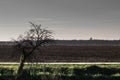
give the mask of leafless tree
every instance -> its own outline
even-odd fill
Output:
[[[42,27],[41,25],[37,25],[31,22],[30,21],[31,27],[31,29],[26,32],[24,33],[26,34],[20,35],[19,35],[18,39],[14,41],[15,43],[15,49],[19,51],[20,55],[20,62],[17,73],[17,78],[22,74],[24,65],[26,61],[30,56],[31,58],[31,55],[33,55],[35,51],[40,49],[40,47],[44,46],[48,43],[52,41],[52,33],[51,31],[46,29],[47,28],[42,28]]]

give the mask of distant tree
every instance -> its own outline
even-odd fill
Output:
[[[33,56],[33,55],[36,50],[40,50],[40,47],[44,46],[48,43],[52,41],[52,33],[51,31],[46,29],[47,28],[42,28],[41,25],[37,25],[31,22],[30,21],[31,27],[32,25],[31,29],[24,33],[26,34],[22,35],[19,35],[18,39],[14,41],[15,43],[15,48],[18,52],[19,50],[20,56],[20,63],[17,71],[17,75],[16,80],[18,80],[21,75],[22,75],[24,64],[28,58],[32,56],[34,57],[36,56]]]
[[[93,40],[93,38],[91,36],[89,40]]]

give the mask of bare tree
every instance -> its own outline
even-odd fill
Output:
[[[23,70],[24,64],[29,57],[34,54],[35,51],[40,49],[40,47],[44,46],[48,43],[51,42],[52,38],[52,34],[51,36],[52,32],[51,31],[46,29],[47,28],[42,28],[41,25],[37,25],[31,22],[30,21],[31,27],[32,25],[31,29],[24,33],[26,34],[22,35],[19,35],[18,39],[16,40],[15,41],[15,45],[16,51],[17,49],[20,53],[20,62],[17,73],[17,78],[22,74]]]

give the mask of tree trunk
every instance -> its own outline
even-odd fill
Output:
[[[20,76],[21,77],[23,70],[24,64],[26,59],[25,55],[21,55],[20,62],[17,72],[16,80],[19,80]]]

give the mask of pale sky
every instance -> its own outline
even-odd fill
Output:
[[[15,38],[20,34],[29,29],[30,25],[28,22],[31,21],[37,24],[41,24],[44,27],[49,27],[47,28],[54,31],[54,35],[53,33],[55,39],[88,39],[91,37],[93,37],[95,39],[112,39],[110,40],[116,39],[120,39],[120,0],[0,0],[0,39],[1,41],[6,40],[11,40],[11,38]]]

